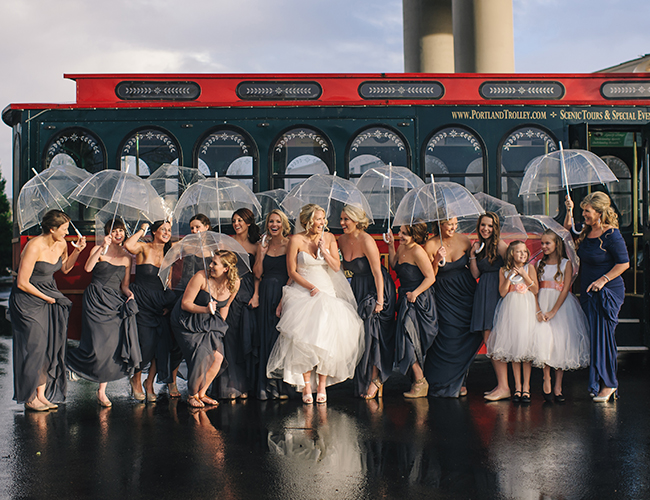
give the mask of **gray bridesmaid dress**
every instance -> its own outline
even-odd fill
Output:
[[[64,403],[66,391],[65,362],[65,350],[69,313],[72,302],[57,289],[53,274],[63,266],[60,258],[56,264],[40,261],[36,262],[29,281],[40,291],[56,300],[56,304],[50,304],[42,299],[19,289],[15,280],[13,284],[10,299],[10,311],[13,335],[14,398],[19,404],[30,401],[38,386],[46,384],[45,397],[53,403]]]
[[[83,295],[82,330],[80,343],[78,347],[67,351],[67,363],[70,369],[84,378],[94,382],[110,382],[132,375],[135,369],[140,366],[142,360],[137,331],[136,315],[138,311],[135,299],[127,301],[121,291],[120,286],[125,273],[126,266],[116,266],[107,262],[98,262],[93,269],[92,280]]]

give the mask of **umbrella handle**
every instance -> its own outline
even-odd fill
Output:
[[[476,253],[480,253],[484,248],[485,247],[485,243],[483,242],[481,242],[481,244]]]
[[[438,263],[438,267],[444,267],[446,264],[446,260],[443,256],[443,259]]]
[[[387,232],[382,234],[382,237],[385,243],[389,244],[390,242],[390,238],[389,234],[391,234]]]
[[[267,247],[267,240],[268,238],[266,233],[265,232],[262,236],[261,241],[261,246],[265,248]]]

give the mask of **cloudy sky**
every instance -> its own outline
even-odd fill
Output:
[[[402,72],[403,65],[402,0],[184,0],[107,0],[101,3],[82,0],[1,0],[0,5],[0,62],[0,109],[10,103],[31,102],[70,102],[75,100],[75,82],[62,79],[63,73],[195,72],[303,72]],[[516,72],[591,72],[650,53],[650,31],[647,27],[650,4],[645,0],[513,0]],[[11,178],[11,129],[0,122],[0,161],[4,178]]]

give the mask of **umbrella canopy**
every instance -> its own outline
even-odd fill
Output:
[[[225,177],[217,177],[201,180],[191,185],[179,199],[173,214],[174,223],[172,227],[173,236],[185,235],[190,233],[189,221],[195,215],[201,213],[205,215],[215,223],[220,232],[222,224],[230,224],[233,213],[240,208],[249,208],[257,221],[261,216],[261,206],[255,195],[243,182]]]
[[[257,199],[261,206],[261,215],[260,219],[262,222],[271,211],[277,209],[282,210],[281,203],[289,193],[284,189],[274,189],[271,190],[255,193]]]
[[[484,193],[480,192],[473,195],[476,200],[486,212],[490,212],[494,213],[498,216],[501,227],[501,238],[507,241],[521,239],[525,239],[525,230],[523,226],[517,218],[513,218],[505,219],[508,217],[518,215],[516,207],[512,204]],[[476,232],[476,225],[480,215],[472,215],[474,216],[460,218],[458,224],[458,232],[468,234],[472,234]]]
[[[241,276],[251,271],[248,253],[245,248],[230,236],[212,231],[205,231],[185,236],[182,240],[173,245],[164,257],[159,272],[159,276],[165,288],[183,289],[187,282],[196,272],[203,271],[207,269],[214,254],[220,250],[227,250],[236,254],[238,261],[237,268]]]
[[[412,225],[418,222],[430,222],[479,215],[484,213],[484,209],[469,191],[463,186],[457,183],[449,182],[437,182],[427,184],[417,189],[408,192],[402,200],[395,215],[393,226]]]
[[[585,150],[565,150],[561,149],[533,159],[526,168],[519,192],[519,196],[525,195],[559,191],[565,189],[617,181],[618,179],[603,160],[595,154]]]
[[[103,170],[88,178],[71,193],[70,198],[87,206],[101,209],[110,203],[141,211],[145,215],[154,214],[160,207],[160,198],[154,188],[145,180],[136,175],[114,170]],[[150,217],[151,220],[156,220]]]
[[[138,230],[140,226],[143,222],[150,222],[158,220],[166,220],[169,215],[161,197],[157,196],[149,203],[149,210],[146,217],[141,210],[130,207],[126,205],[113,202],[107,204],[95,214],[95,240],[99,245],[105,236],[105,226],[107,222],[114,220],[118,218],[124,222],[127,236],[128,237]]]
[[[564,227],[555,221],[552,217],[543,215],[524,216],[518,215],[517,216],[507,217],[506,220],[511,219],[517,219],[523,226],[527,234],[526,244],[531,254],[530,262],[535,264],[542,258],[541,243],[541,236],[548,228],[561,237],[564,244],[565,252],[573,268],[573,273],[572,280],[574,280],[578,273],[580,263],[572,236]]]
[[[387,166],[374,167],[365,171],[356,184],[368,201],[373,214],[376,219],[385,219],[390,228],[390,219],[394,216],[401,201],[408,191],[424,186],[424,181],[406,167]]]
[[[302,183],[292,189],[280,205],[291,219],[297,219],[301,208],[307,204],[317,204],[325,209],[329,227],[340,227],[340,213],[345,205],[352,205],[364,210],[369,220],[373,223],[373,213],[367,200],[363,194],[353,182],[333,175],[319,174],[314,174]]]
[[[19,194],[17,202],[17,220],[21,232],[39,224],[43,216],[47,211],[55,209],[62,210],[70,205],[67,196],[76,189],[78,185],[91,176],[89,172],[70,165],[51,166],[39,174],[34,171],[35,176],[24,185]]]
[[[170,164],[162,164],[147,180],[154,188],[159,195],[163,198],[165,206],[169,214],[172,213],[179,198],[190,185],[206,178],[199,170],[195,168],[179,166]]]

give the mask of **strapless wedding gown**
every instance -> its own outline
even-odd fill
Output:
[[[324,260],[315,258],[306,252],[299,252],[297,258],[297,272],[317,288],[320,292],[312,298],[309,290],[295,283],[284,287],[282,301],[282,316],[277,326],[280,334],[269,357],[267,372],[268,378],[281,378],[301,391],[304,386],[302,374],[315,368],[317,374],[327,375],[327,385],[335,384],[352,377],[364,348],[363,323],[356,311],[356,303],[349,284],[341,271],[337,272],[332,271]],[[316,378],[312,373],[312,388],[317,383]]]

